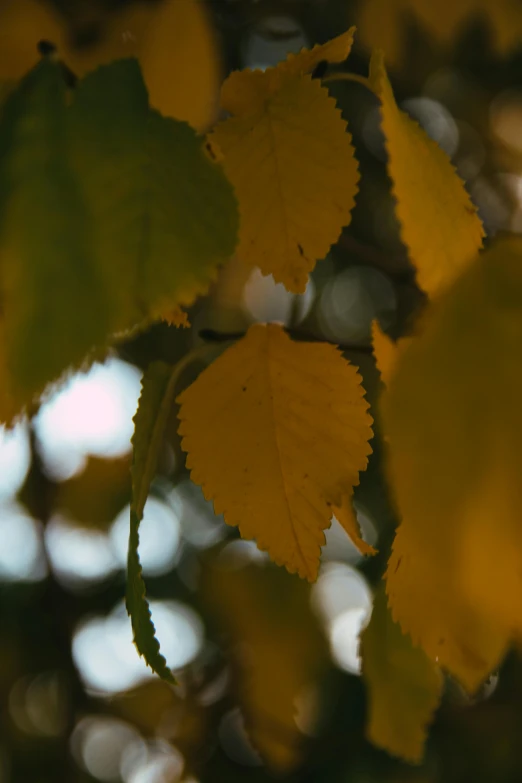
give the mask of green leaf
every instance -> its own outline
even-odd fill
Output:
[[[440,701],[443,681],[439,668],[430,661],[422,649],[414,646],[410,636],[403,634],[398,624],[394,622],[387,605],[387,598],[382,585],[375,596],[371,621],[361,636],[362,674],[367,686],[369,706],[366,731],[369,741],[391,753],[413,763],[421,762],[428,725]]]
[[[160,650],[160,646],[156,637],[146,593],[138,551],[139,543],[139,525],[143,517],[143,510],[155,472],[163,435],[171,409],[175,386],[178,375],[178,370],[158,361],[149,367],[142,381],[142,389],[137,412],[134,418],[135,430],[133,437],[132,494],[130,520],[126,606],[132,625],[135,644],[139,653],[154,672],[171,683],[175,681]]]
[[[114,329],[124,329],[177,304],[189,306],[197,295],[206,291],[219,265],[231,256],[235,248],[238,225],[237,204],[231,187],[220,167],[206,154],[202,140],[188,124],[164,117],[149,108],[147,92],[137,60],[125,59],[102,67],[88,75],[79,85],[69,115],[70,140],[72,160],[95,220],[94,238],[97,260],[111,295],[115,299]]]
[[[73,174],[67,165],[65,88],[59,65],[42,60],[7,98],[2,109],[0,128],[0,251],[3,328],[7,368],[3,383],[8,384],[13,397],[22,404],[70,366],[79,364],[94,345],[103,341],[108,328],[107,305],[103,287],[91,262],[91,226]]]

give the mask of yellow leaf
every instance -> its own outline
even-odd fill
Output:
[[[37,45],[39,41],[44,40],[50,41],[61,48],[65,42],[65,28],[61,19],[54,9],[49,4],[35,0],[1,0],[0,5],[0,80],[18,80],[40,60]]]
[[[161,315],[161,319],[165,321],[170,325],[186,328],[190,327],[190,324],[187,313],[179,306],[174,306],[174,307],[162,310]]]
[[[255,538],[260,549],[267,550],[274,561],[312,581],[316,578],[325,529],[329,526],[332,514],[331,506],[340,504],[342,495],[359,481],[359,471],[365,469],[370,448],[368,442],[372,435],[371,422],[358,373],[333,345],[321,343],[293,342],[279,325],[252,325],[246,336],[223,354],[199,376],[197,380],[179,396],[182,443],[193,480],[202,486],[206,498],[214,500],[215,513],[223,513],[227,524],[238,525],[243,538]]]
[[[394,543],[386,575],[386,588],[393,617],[400,625],[404,633],[410,634],[414,644],[420,646],[431,660],[447,670],[461,682],[468,692],[473,693],[500,663],[506,651],[510,635],[501,624],[468,600],[459,591],[458,570],[462,564],[455,554],[457,549],[462,559],[467,556],[459,546],[452,546],[452,531],[448,529],[447,520],[443,518],[438,527],[440,539],[437,547],[433,546],[434,532],[429,536],[425,534],[425,518],[411,518],[403,516]],[[424,504],[433,503],[433,497]]]
[[[354,544],[359,550],[362,555],[372,555],[376,554],[377,550],[362,539],[356,514],[352,504],[352,495],[344,494],[341,503],[333,506],[334,516],[346,532]]]
[[[462,509],[461,524],[461,567],[457,575],[457,586],[470,603],[481,607],[482,612],[519,636],[522,631],[522,536],[520,532],[520,513],[516,513],[515,502],[518,508],[522,508],[522,493],[512,468],[506,460],[510,458],[501,447],[490,454],[492,465],[489,480],[481,483]],[[512,481],[517,481],[517,485],[512,486]]]
[[[200,0],[163,0],[161,4],[152,3],[155,8],[153,16],[144,36],[138,53],[138,57],[149,93],[151,105],[165,115],[188,121],[197,130],[204,131],[217,119],[219,107],[219,91],[223,74],[218,38],[206,4]]]
[[[341,63],[346,60],[351,51],[353,43],[355,31],[355,27],[351,27],[348,31],[323,44],[317,45],[310,50],[304,49],[296,54],[290,53],[285,61],[279,64],[275,70],[282,72],[297,74],[302,74],[311,73],[319,63],[324,62],[331,64],[336,64]]]
[[[305,51],[277,67],[264,71],[233,72],[222,88],[222,106],[234,115],[217,126],[209,139],[221,151],[225,171],[236,190],[240,206],[241,224],[238,256],[249,265],[258,266],[265,275],[271,274],[291,291],[301,294],[305,289],[309,272],[337,240],[343,227],[350,222],[359,176],[350,135],[335,103],[318,81],[303,73],[328,55],[328,44],[322,54]],[[332,56],[339,57],[349,50],[353,33],[345,33],[340,43],[331,42]]]
[[[396,201],[396,212],[401,225],[401,235],[415,269],[419,286],[431,296],[452,282],[473,259],[481,246],[484,234],[481,222],[463,184],[446,154],[416,123],[397,107],[384,65],[382,53],[374,52],[370,65],[370,83],[381,101],[381,117],[388,155],[388,172],[393,184],[392,188]]]
[[[479,18],[487,21],[492,37],[492,42],[498,52],[505,53],[519,45],[522,29],[522,8],[518,2],[510,0],[441,0],[435,4],[432,0],[365,0],[359,4],[358,29],[362,41],[371,48],[376,47],[385,51],[388,63],[395,65],[400,64],[404,53],[403,36],[404,24],[410,15],[440,44],[447,45],[453,42],[471,20]]]
[[[372,346],[377,368],[385,385],[389,385],[394,372],[396,363],[401,351],[410,343],[412,338],[408,337],[401,338],[395,342],[390,339],[381,329],[377,320],[373,320],[372,325]]]
[[[235,570],[220,569],[216,566],[204,570],[203,593],[231,642],[230,656],[235,689],[248,733],[254,745],[270,768],[279,773],[288,773],[302,762],[305,750],[303,733],[299,730],[295,720],[300,699],[306,699],[320,675],[328,665],[328,650],[316,618],[310,608],[310,587],[280,569],[262,568],[251,565]]]
[[[221,104],[223,109],[235,115],[243,115],[247,112],[261,109],[264,101],[276,93],[281,86],[284,76],[292,75],[296,76],[310,74],[320,62],[339,63],[347,59],[353,44],[355,28],[351,27],[348,31],[324,44],[315,46],[310,50],[304,49],[297,54],[289,54],[286,60],[280,63],[276,67],[268,68],[264,71],[247,69],[233,71],[225,81],[221,89]]]
[[[373,320],[372,325],[372,346],[377,368],[381,376],[383,383],[387,385],[392,376],[397,357],[397,344],[392,341],[381,329],[377,320]]]
[[[367,736],[371,742],[393,754],[413,763],[419,763],[422,759],[428,724],[440,702],[443,680],[440,670],[419,647],[413,646],[411,639],[402,633],[398,624],[394,622],[389,611],[384,590],[380,587],[376,594],[370,623],[361,635],[362,673],[368,691],[369,711],[367,722]]]
[[[81,77],[99,66],[117,59],[133,56],[138,58],[149,93],[151,104],[165,115],[187,121],[200,131],[206,130],[217,118],[219,89],[222,78],[222,65],[217,37],[204,3],[199,0],[163,0],[159,2],[133,3],[112,14],[102,16],[91,10],[93,24],[99,22],[102,32],[100,39],[91,45],[78,49],[71,46],[64,18],[57,14],[49,2],[35,0],[1,0],[0,5],[0,79],[19,79],[41,59],[37,49],[38,42],[44,38],[56,46],[60,57],[76,75]]]
[[[474,263],[432,307],[419,337],[401,354],[393,381],[384,399],[383,419],[390,442],[389,474],[402,519],[388,570],[388,592],[395,617],[426,650],[473,691],[499,662],[510,638],[522,628],[522,534],[519,521],[522,502],[520,444],[522,440],[522,372],[519,358],[522,351],[522,238],[501,238]]]

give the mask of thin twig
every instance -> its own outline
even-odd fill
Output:
[[[322,82],[327,84],[328,83],[336,81],[348,81],[360,84],[375,94],[374,89],[369,78],[359,74],[348,72],[335,72],[337,73],[332,73],[322,78]]]

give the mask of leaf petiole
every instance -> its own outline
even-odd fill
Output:
[[[321,80],[323,84],[338,81],[348,81],[360,84],[375,94],[375,91],[369,78],[362,75],[349,72],[339,72],[330,74]]]

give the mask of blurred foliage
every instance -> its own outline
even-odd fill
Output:
[[[124,600],[124,570],[113,570],[103,579],[72,587],[52,568],[39,580],[0,582],[0,701],[0,783],[93,783],[98,780],[122,780],[118,766],[126,746],[125,783],[172,783],[179,779],[206,781],[260,781],[279,779],[302,783],[403,783],[517,783],[522,777],[522,666],[518,654],[510,653],[496,678],[472,699],[448,680],[422,765],[413,768],[375,749],[365,740],[366,694],[360,678],[334,665],[325,640],[332,632],[310,597],[310,587],[265,561],[237,540],[236,532],[213,519],[200,496],[189,491],[182,495],[182,542],[174,564],[164,573],[148,576],[149,593],[155,600],[174,600],[194,610],[204,620],[205,640],[194,659],[177,671],[178,687],[151,678],[115,693],[100,694],[87,683],[70,645],[77,627],[93,615],[106,616]],[[151,79],[161,72],[156,101],[177,86],[194,122],[203,128],[215,114],[214,94],[227,71],[248,65],[249,52],[271,52],[276,61],[300,41],[320,44],[355,23],[364,26],[351,61],[352,70],[367,74],[370,45],[386,43],[390,78],[399,101],[415,99],[410,109],[440,144],[450,143],[452,161],[465,180],[490,236],[503,229],[520,230],[522,150],[520,139],[522,57],[518,3],[511,3],[516,15],[505,17],[508,2],[423,3],[364,0],[214,0],[207,3],[203,34],[189,33],[186,18],[159,25],[158,34],[169,39],[149,49]],[[361,189],[350,228],[314,273],[315,302],[300,323],[309,333],[337,340],[362,373],[371,404],[380,385],[369,349],[369,324],[376,315],[391,335],[402,334],[412,313],[423,305],[395,221],[374,97],[355,83],[340,82],[329,85],[352,132],[361,171]],[[0,10],[17,14],[15,22],[0,24],[0,62],[4,81],[18,78],[37,58],[33,35],[55,41],[69,67],[78,73],[122,50],[121,23],[144,29],[153,1],[132,4],[124,0],[55,0],[52,19],[46,3],[14,1],[0,0]],[[60,512],[79,528],[105,530],[129,499],[128,456],[113,460],[91,457],[82,472],[63,482],[49,475],[33,432],[31,466],[19,499],[45,529]],[[143,369],[153,360],[176,361],[191,349],[198,332],[238,332],[253,319],[243,304],[244,270],[222,272],[208,298],[191,307],[192,334],[160,323],[120,346],[119,356]],[[358,569],[373,587],[382,574],[396,522],[382,478],[378,443],[354,501],[378,531],[378,556]],[[366,303],[367,333],[338,332],[320,302],[333,302],[332,282],[347,272],[357,274]],[[186,486],[187,477],[174,424],[168,426],[152,494],[159,499]],[[87,744],[84,718],[106,720],[112,716],[125,723],[100,723],[106,744]],[[329,561],[353,563],[338,539],[331,539]],[[197,96],[183,91],[185,73],[202,70]],[[369,270],[385,281],[394,301],[375,294]],[[169,759],[168,748],[176,748],[184,757],[184,770],[173,761],[152,767],[154,758]],[[298,321],[302,299],[289,299],[291,317]],[[494,552],[495,568],[501,570],[502,554]],[[147,747],[150,772],[142,771]]]

